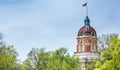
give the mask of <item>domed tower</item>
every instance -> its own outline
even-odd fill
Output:
[[[90,25],[90,20],[88,16],[87,15],[84,21],[84,26],[81,27],[78,33],[77,38],[77,43],[76,52],[74,53],[75,57],[79,57],[80,61],[80,65],[79,70],[88,70],[87,65],[86,67],[86,63],[91,61],[91,59],[98,59],[99,56],[98,53],[97,39],[97,35],[95,29],[91,26]]]
[[[96,53],[97,51],[97,37],[95,29],[91,26],[90,25],[90,21],[88,17],[89,16],[87,16],[84,21],[84,26],[80,28],[79,33],[78,31],[77,44],[77,52],[84,53],[84,52],[91,53]]]

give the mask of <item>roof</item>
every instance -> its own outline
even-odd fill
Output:
[[[96,36],[96,32],[94,28],[91,26],[89,26],[89,31],[85,30],[88,28],[86,26],[84,26],[81,28],[80,29],[78,33],[78,36],[82,36],[87,35]]]

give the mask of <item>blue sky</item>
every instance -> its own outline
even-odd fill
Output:
[[[3,33],[4,37],[4,39],[8,45],[14,45],[19,54],[19,59],[25,60],[27,54],[31,49],[32,47],[39,48],[44,47],[47,49],[45,50],[53,51],[61,47],[66,47],[71,54],[76,50],[76,41],[77,33],[79,30],[84,24],[85,12],[85,8],[81,5],[86,2],[85,0],[0,0],[0,32]],[[99,36],[102,34],[104,34],[115,33],[120,34],[120,19],[119,21],[120,15],[120,8],[119,10],[120,5],[120,1],[118,0],[88,0],[89,12],[89,17],[91,21],[91,26],[92,26],[96,29],[98,37]]]

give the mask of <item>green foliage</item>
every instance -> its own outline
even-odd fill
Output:
[[[7,70],[16,69],[17,67],[16,63],[17,65],[17,58],[15,58],[19,55],[18,54],[13,47],[14,46],[3,46],[1,47],[0,48],[0,70]]]
[[[28,54],[27,58],[23,63],[23,64],[18,63],[18,62],[17,58],[18,54],[16,50],[13,46],[9,46],[4,43],[2,39],[2,34],[0,34],[0,70],[77,70],[79,65],[79,59],[74,57],[75,56],[70,56],[69,53],[68,53],[66,48],[60,48],[56,50],[53,52],[45,51],[45,48],[32,48],[32,49]],[[93,60],[89,63],[87,65],[89,69],[90,70],[119,70],[120,68],[120,39],[119,39],[117,34],[113,34],[109,35],[103,35],[103,36],[98,38],[99,41],[98,41],[101,46],[100,50],[101,54],[100,59],[96,61],[97,60]]]
[[[78,59],[75,58],[70,56],[67,52],[67,49],[65,48],[61,48],[53,52],[47,52],[46,53],[45,48],[37,49],[39,48],[32,48],[32,49],[28,54],[27,58],[23,63],[23,64],[18,63],[18,62],[17,58],[18,54],[16,50],[13,46],[7,46],[2,40],[2,36],[0,33],[0,70],[73,70],[77,69],[78,63]]]
[[[120,68],[120,58],[119,60],[120,56],[120,39],[116,37],[112,38],[110,40],[110,47],[106,49],[101,53],[100,60],[96,62],[96,66],[95,70],[119,70]]]
[[[3,42],[2,38],[2,34],[0,34],[0,70],[14,70],[18,69],[17,65],[18,67],[17,59],[18,53],[17,53],[15,48],[12,46],[8,46]]]
[[[0,56],[0,69],[12,69],[12,67],[13,69],[12,64],[13,66],[16,60],[16,53],[13,48],[14,47],[9,46],[11,47],[1,47],[0,50],[1,48],[0,54],[1,58]]]
[[[95,66],[97,60],[96,59],[92,59],[91,61],[87,63],[88,70],[94,70]]]
[[[110,34],[103,34],[103,35],[98,37],[98,40],[99,52],[101,52],[106,49],[109,48],[110,44],[110,38],[114,37],[118,37],[118,34],[114,33]]]
[[[54,65],[51,67],[56,67],[53,69],[58,70],[75,70],[77,68],[78,64],[78,59],[74,59],[76,58],[70,56],[67,52],[67,49],[65,48],[61,48],[57,50],[53,53],[52,59],[54,59],[53,62],[54,60]],[[55,65],[57,66],[54,66]]]
[[[24,62],[24,70],[73,70],[77,69],[78,63],[78,59],[75,58],[70,56],[67,52],[67,49],[65,48],[61,48],[57,50],[54,52],[45,52],[45,49],[44,48],[38,49],[39,48],[36,49],[34,48],[29,52],[28,57]]]
[[[108,65],[105,64],[105,66],[102,65],[106,62],[107,63],[109,63],[109,61],[107,61],[112,59],[111,53],[112,49],[111,51],[110,47],[112,43],[112,40],[110,39],[117,38],[118,38],[118,34],[112,33],[114,34],[103,34],[103,35],[98,37],[98,41],[99,51],[101,55],[99,60],[93,60],[87,64],[87,65],[89,69],[90,70],[94,70],[95,67],[95,70],[105,70],[101,68],[105,67],[104,68]],[[110,70],[112,69],[111,67]],[[109,70],[109,69],[108,68],[108,70]]]
[[[26,70],[30,70],[34,69],[35,70],[39,70],[46,69],[47,64],[49,60],[49,56],[50,58],[49,53],[50,52],[45,52],[45,49],[44,48],[38,49],[39,48],[36,49],[34,48],[29,52],[28,57],[25,61],[24,64],[24,69]]]

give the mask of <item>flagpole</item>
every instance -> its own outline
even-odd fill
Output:
[[[86,16],[88,16],[88,7],[87,2],[85,3],[81,6],[86,7]]]
[[[88,5],[86,5],[86,16],[88,16]],[[86,3],[88,4],[87,1]]]

